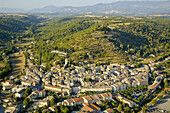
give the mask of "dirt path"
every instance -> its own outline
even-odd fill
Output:
[[[23,53],[24,52],[20,52],[20,55],[19,52],[15,52],[17,53],[10,54],[10,56],[16,56],[14,58],[10,58],[10,60],[12,64],[12,73],[8,75],[10,76],[13,76],[14,74],[14,76],[19,74],[23,71],[25,63],[25,59]]]

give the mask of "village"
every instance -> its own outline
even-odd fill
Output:
[[[130,65],[124,64],[107,64],[100,62],[101,66],[96,66],[96,64],[89,64],[82,66],[76,66],[72,65],[72,69],[65,68],[68,64],[68,60],[69,59],[65,58],[65,63],[63,68],[59,65],[50,68],[46,73],[42,68],[45,65],[41,65],[39,69],[29,60],[34,56],[30,56],[27,60],[28,64],[28,68],[25,69],[24,74],[17,76],[10,76],[9,80],[2,82],[1,83],[3,91],[0,93],[5,96],[1,97],[1,101],[7,103],[5,106],[6,108],[5,112],[7,113],[16,111],[20,111],[24,108],[37,110],[37,107],[41,107],[48,106],[42,111],[47,112],[55,112],[55,106],[81,106],[79,110],[73,112],[80,113],[93,113],[97,112],[106,113],[110,113],[114,112],[117,107],[113,108],[101,109],[102,101],[114,101],[118,100],[126,104],[132,108],[136,106],[141,107],[140,103],[157,89],[164,78],[164,75],[156,69],[155,65],[161,65],[164,61],[168,61],[170,58],[169,56],[161,61],[155,62],[150,62],[150,64],[141,65],[139,68],[135,68],[135,64]],[[134,99],[130,97],[122,95],[121,91],[127,90],[129,88],[136,88],[140,89],[132,94]],[[49,101],[53,100],[54,98],[58,98],[58,100],[54,102],[55,104],[50,106],[48,105]],[[28,104],[30,99],[32,104],[25,105],[22,99],[27,98]],[[151,82],[148,78],[153,77],[152,73],[154,73],[158,76],[154,76],[154,80]],[[141,96],[144,94],[146,96]],[[138,99],[140,97],[143,99]]]

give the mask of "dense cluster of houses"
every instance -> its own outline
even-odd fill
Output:
[[[51,72],[47,72],[42,80],[44,83],[46,91],[47,90],[59,92],[63,94],[64,95],[69,95],[73,93],[75,94],[79,94],[80,92],[91,91],[99,91],[97,92],[112,90],[116,92],[116,91],[120,91],[126,89],[128,86],[131,87],[139,86],[148,84],[148,79],[151,75],[149,72],[149,66],[147,65],[142,66],[144,67],[139,68],[129,69],[129,66],[125,65],[116,64],[104,65],[97,67],[96,65],[92,64],[88,64],[88,68],[88,70],[86,69],[87,67],[83,66],[74,66],[74,70],[53,67]]]
[[[25,71],[25,75],[22,75],[18,77],[12,76],[9,78],[11,79],[4,82],[1,82],[2,87],[3,85],[3,90],[7,90],[15,94],[15,97],[22,98],[26,89],[31,87],[31,91],[32,93],[27,98],[34,99],[47,96],[46,95],[46,91],[50,91],[55,92],[61,95],[61,96],[78,95],[82,92],[89,91],[94,91],[98,92],[107,91],[111,91],[115,92],[123,90],[127,88],[128,87],[132,87],[144,85],[148,84],[148,78],[152,76],[150,72],[151,70],[160,75],[156,78],[154,83],[147,88],[152,89],[156,89],[162,79],[163,75],[160,74],[160,72],[156,70],[155,65],[159,65],[164,61],[160,62],[151,62],[151,63],[147,65],[143,65],[139,68],[134,68],[133,69],[134,65],[112,64],[107,65],[105,64],[98,66],[95,65],[97,64],[88,64],[84,66],[74,66],[73,64],[71,69],[67,68],[60,67],[60,65],[55,66],[50,68],[48,72],[44,72],[42,68],[36,68],[34,64],[30,62],[30,59],[28,59],[28,67]],[[97,101],[94,99],[100,100],[105,99],[107,100],[105,96],[109,94],[106,94],[108,93],[94,96],[90,96],[72,99],[68,99],[64,101],[63,102],[64,105],[75,105],[84,103],[93,104],[94,101]],[[124,98],[118,98],[125,102],[128,102],[128,100]],[[65,63],[65,67],[67,65],[68,61],[68,59],[66,59]],[[91,102],[87,99],[91,99],[92,102]],[[165,59],[166,61],[169,57]],[[47,101],[45,100],[40,100],[43,101]],[[20,85],[16,84],[20,83]],[[129,105],[132,106],[134,105]]]

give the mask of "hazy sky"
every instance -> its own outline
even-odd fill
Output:
[[[29,8],[29,10],[35,8],[40,8],[48,5],[63,6],[78,6],[93,5],[99,3],[109,3],[117,1],[120,1],[118,0],[0,0],[0,8],[13,8],[24,9],[28,10]]]

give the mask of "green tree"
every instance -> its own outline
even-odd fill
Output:
[[[123,48],[123,44],[120,44],[120,47],[123,51],[124,46]]]
[[[164,80],[164,86],[167,87],[168,87],[168,82],[166,78]]]
[[[128,107],[129,106],[125,107],[125,112],[129,113],[130,112],[130,108]]]
[[[157,102],[155,98],[152,102],[154,105],[158,103]]]
[[[27,98],[25,98],[23,102],[23,103],[27,109],[28,105],[29,107],[30,100]]]
[[[27,88],[24,93],[23,97],[25,98],[31,94],[31,88]]]
[[[65,107],[64,111],[62,112],[65,113],[69,113],[69,111],[68,107]]]
[[[142,109],[143,113],[145,113],[149,110],[148,109],[147,105],[144,105]]]
[[[119,105],[117,109],[120,113],[123,109],[123,107],[121,103],[119,103]]]
[[[55,103],[55,99],[53,97],[50,102],[50,106],[53,106]]]

